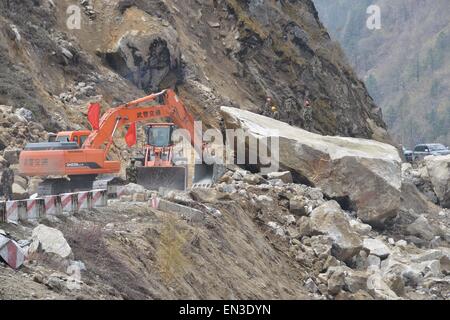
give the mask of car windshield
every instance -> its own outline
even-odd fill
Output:
[[[435,145],[430,145],[429,148],[431,151],[435,151],[446,150],[446,147],[444,145],[438,144],[433,144]]]

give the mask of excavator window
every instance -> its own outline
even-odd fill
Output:
[[[48,136],[48,142],[56,142],[57,135],[52,133],[49,133]]]
[[[57,142],[69,142],[69,136],[58,136],[56,139]]]
[[[171,145],[172,143],[171,139],[172,129],[171,127],[149,127],[148,130],[148,144],[155,147],[166,147]]]

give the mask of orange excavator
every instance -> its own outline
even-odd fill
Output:
[[[91,131],[83,131],[61,132],[54,137],[52,142],[34,143],[27,144],[20,155],[19,168],[21,174],[30,177],[40,177],[45,179],[38,189],[39,196],[94,189],[99,186],[104,187],[114,180],[110,175],[119,173],[121,168],[121,162],[108,160],[108,154],[113,143],[114,135],[118,128],[138,122],[147,122],[157,119],[170,119],[171,123],[160,123],[148,124],[146,128],[147,140],[143,158],[139,159],[141,164],[137,168],[137,182],[150,189],[157,190],[161,187],[183,190],[187,187],[187,164],[181,165],[176,165],[172,135],[176,128],[185,129],[189,135],[190,142],[198,154],[203,156],[204,150],[207,146],[202,141],[202,128],[197,128],[192,116],[173,90],[168,89],[108,110],[100,119],[98,129]],[[219,171],[212,165],[202,163],[195,166],[195,172],[193,183],[209,184],[214,182],[213,175]]]

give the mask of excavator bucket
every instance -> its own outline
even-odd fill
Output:
[[[137,183],[145,187],[146,189],[159,191],[160,187],[161,188],[176,190],[180,190],[184,191],[187,187],[187,167],[137,167]]]
[[[207,187],[217,182],[217,181],[223,174],[225,170],[223,165],[213,164],[214,165],[202,164],[195,164],[195,172],[193,182],[193,187]]]

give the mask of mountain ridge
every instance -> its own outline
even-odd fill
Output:
[[[441,0],[435,1],[430,5],[421,0],[407,1],[375,1],[381,10],[381,30],[370,30],[365,27],[368,16],[366,9],[373,1],[340,0],[333,1],[315,0],[322,21],[328,28],[333,38],[341,44],[348,57],[349,62],[364,81],[376,103],[382,107],[387,125],[395,141],[411,148],[416,144],[438,142],[450,145],[450,137],[448,132],[450,119],[450,101],[447,93],[450,86],[449,77],[450,20],[446,14],[448,3]]]

